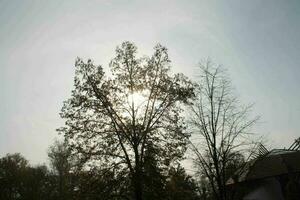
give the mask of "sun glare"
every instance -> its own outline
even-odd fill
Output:
[[[128,101],[130,104],[134,103],[135,107],[139,107],[143,105],[146,101],[146,99],[142,94],[138,92],[135,92],[131,94],[128,97]]]

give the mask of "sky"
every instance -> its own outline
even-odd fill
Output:
[[[227,69],[236,93],[244,104],[254,103],[253,115],[260,115],[261,119],[253,131],[268,138],[268,146],[276,148],[289,147],[294,140],[300,136],[300,64],[300,1],[294,0],[285,1],[279,0],[260,0],[242,1],[238,0],[220,1],[209,0],[171,1],[134,1],[120,0],[58,1],[0,0],[0,156],[10,153],[20,152],[33,164],[44,163],[47,159],[47,149],[58,136],[55,130],[64,124],[59,114],[63,101],[69,97],[73,84],[75,58],[79,57],[86,59],[91,58],[96,64],[100,64],[107,68],[110,59],[114,57],[115,47],[127,40],[134,42],[142,55],[151,55],[155,44],[160,43],[168,48],[174,71],[182,72],[191,77],[195,77],[198,63],[208,58]]]

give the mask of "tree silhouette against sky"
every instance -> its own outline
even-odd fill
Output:
[[[189,135],[185,130],[185,126],[182,115],[182,104],[187,104],[194,95],[194,85],[182,74],[171,74],[170,65],[167,49],[160,45],[155,46],[154,53],[151,57],[137,58],[137,48],[132,42],[125,42],[116,49],[116,55],[109,64],[112,76],[106,76],[102,66],[95,66],[91,60],[85,62],[78,58],[75,65],[76,67],[74,83],[75,87],[70,98],[64,102],[61,115],[65,120],[65,126],[60,129],[73,153],[78,155],[84,166],[97,163],[103,168],[109,168],[118,171],[127,171],[131,180],[133,193],[136,200],[143,200],[143,166],[145,162],[145,152],[150,149],[156,151],[155,158],[160,168],[167,168],[180,159],[184,154]]]

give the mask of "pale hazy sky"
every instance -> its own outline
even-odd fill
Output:
[[[108,62],[114,55],[114,48],[123,41],[128,40],[135,42],[142,54],[150,54],[154,45],[159,42],[168,48],[175,71],[180,71],[191,77],[197,73],[197,63],[208,57],[227,68],[237,92],[244,103],[255,103],[254,114],[261,115],[262,121],[254,130],[269,137],[271,146],[278,147],[289,146],[295,138],[300,136],[300,53],[300,0],[260,0],[188,1],[116,1],[112,0],[94,1],[42,1],[0,0],[0,156],[14,152],[20,152],[33,163],[43,163],[47,160],[46,151],[57,135],[55,131],[64,122],[58,117],[63,100],[68,98],[73,85],[75,57],[91,58],[97,63],[107,67]]]

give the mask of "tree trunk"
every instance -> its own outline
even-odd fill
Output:
[[[135,173],[133,177],[133,185],[135,200],[140,200],[144,199],[142,197],[142,186],[141,173],[139,169],[138,168],[135,172]]]
[[[143,198],[142,193],[143,188],[142,184],[142,169],[141,162],[138,149],[138,145],[135,145],[134,149],[135,157],[135,167],[133,177],[133,186],[135,198],[135,200],[142,200]],[[136,141],[135,144],[137,143]]]

